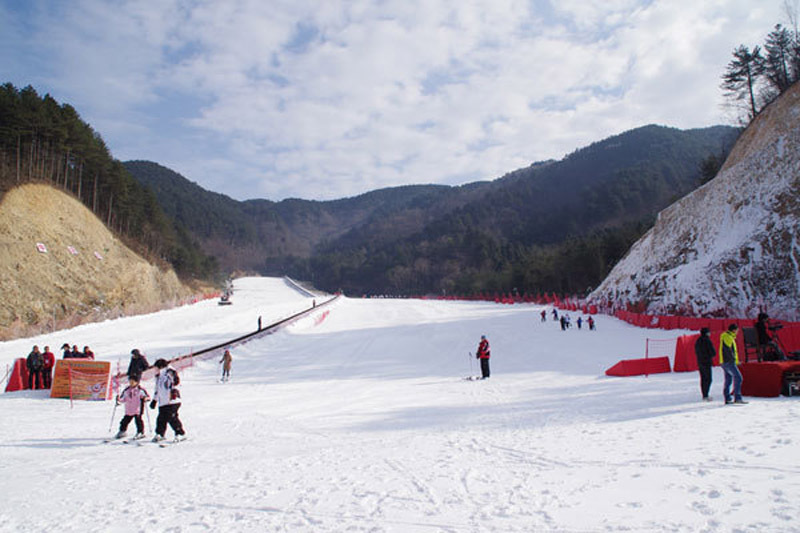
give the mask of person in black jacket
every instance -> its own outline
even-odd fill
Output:
[[[700,335],[695,344],[695,350],[698,369],[700,376],[700,385],[703,401],[710,401],[713,399],[709,396],[709,392],[712,380],[712,373],[713,357],[717,354],[710,336],[710,329],[705,327],[700,330]]]
[[[44,359],[43,355],[40,351],[38,345],[34,345],[32,350],[28,356],[26,362],[28,373],[28,389],[42,389],[42,369],[44,365]]]
[[[141,381],[141,377],[144,371],[148,369],[150,365],[144,356],[140,352],[137,348],[131,351],[131,358],[127,372],[128,379],[135,379],[137,383]]]

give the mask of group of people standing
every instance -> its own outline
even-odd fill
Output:
[[[718,361],[724,373],[723,394],[725,404],[746,404],[742,397],[741,390],[743,380],[741,372],[738,368],[739,360],[736,339],[738,328],[737,324],[733,323],[720,335],[718,351],[716,350],[712,341],[709,328],[701,328],[700,335],[695,344],[695,351],[700,377],[701,394],[704,401],[711,401],[712,397],[709,394],[712,378],[712,369],[714,357],[718,357]]]
[[[77,345],[72,345],[72,348],[68,343],[64,343],[61,348],[62,352],[62,359],[78,358],[87,359],[94,359],[94,353],[88,346],[84,346],[83,350],[80,350]]]
[[[34,345],[26,360],[26,366],[28,373],[28,389],[49,389],[52,385],[52,375],[55,364],[55,356],[50,350],[49,346],[45,346],[43,352],[39,349],[38,345]]]
[[[563,314],[559,316],[557,309],[553,308],[551,312],[554,321],[558,321],[560,324],[561,330],[564,331],[571,328],[571,319],[568,313]],[[591,315],[585,321],[589,329],[589,330],[595,331],[595,321]],[[577,329],[581,329],[584,322],[583,318],[579,316],[576,321]],[[547,321],[547,311],[543,309],[540,313],[542,323]]]
[[[28,373],[28,389],[50,389],[52,385],[53,370],[55,365],[55,356],[48,345],[44,347],[44,351],[40,351],[38,345],[34,345],[26,360],[26,366]],[[86,359],[94,359],[94,354],[87,345],[80,351],[77,345],[70,346],[67,342],[60,347],[63,353],[62,358],[67,359],[77,358]]]

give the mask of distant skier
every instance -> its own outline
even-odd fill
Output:
[[[490,366],[489,368],[490,350],[489,343],[485,335],[482,335],[477,351],[476,356],[480,361],[482,377],[481,379],[486,379],[490,377]]]
[[[553,308],[552,313],[553,320],[555,321],[559,320],[558,313],[556,308]]]
[[[562,331],[566,331],[567,325],[565,316],[562,315],[559,320],[560,322],[560,326]]]
[[[42,389],[42,369],[44,365],[44,358],[39,349],[38,345],[34,345],[26,360],[26,365],[28,372],[28,389]]]
[[[129,379],[136,379],[137,382],[141,381],[142,373],[148,369],[150,365],[144,355],[137,349],[133,349],[131,352],[131,357],[127,371],[127,375]]]
[[[50,350],[49,346],[45,346],[43,354],[42,353],[44,362],[43,364],[42,373],[44,388],[50,389],[52,385],[52,375],[53,369],[55,365],[55,356]]]
[[[576,321],[577,327],[580,330],[582,327],[582,321],[583,323],[582,317],[579,316]]]
[[[262,329],[262,316],[259,316],[257,321],[258,327],[258,331],[261,331]]]
[[[220,362],[223,366],[222,367],[222,376],[221,381],[225,381],[229,380],[232,360],[232,356],[229,350],[226,349],[224,353]]]
[[[694,346],[700,379],[701,392],[703,401],[711,401],[709,394],[710,387],[712,382],[712,367],[715,350],[713,343],[710,337],[710,332],[709,328],[705,327],[700,330],[700,336],[697,340]]]
[[[593,331],[595,330],[595,322],[592,316],[589,316],[587,320],[588,325],[590,330]]]
[[[146,391],[140,387],[138,378],[129,378],[129,385],[118,395],[117,402],[125,405],[125,414],[121,420],[118,433],[114,436],[116,440],[125,437],[129,423],[134,420],[137,432],[133,439],[139,439],[145,436],[142,414],[145,402],[150,398]]]
[[[161,358],[154,363],[156,370],[154,395],[149,407],[153,410],[158,404],[159,410],[156,425],[155,435],[151,441],[156,442],[165,440],[164,436],[168,423],[174,432],[176,441],[185,439],[185,432],[178,415],[181,404],[180,392],[178,388],[180,381],[177,371],[169,365],[165,359]]]
[[[541,321],[544,322],[546,321],[546,310],[543,309],[541,312]]]

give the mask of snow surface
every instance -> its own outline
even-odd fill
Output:
[[[49,399],[45,390],[0,394],[0,531],[288,531],[498,532],[519,531],[800,531],[799,402],[794,398],[751,399],[748,406],[724,406],[719,402],[722,374],[715,368],[712,404],[701,403],[696,373],[609,379],[602,372],[620,359],[643,356],[646,337],[670,339],[684,332],[641,330],[606,316],[596,316],[598,329],[561,331],[555,321],[539,322],[540,306],[410,300],[363,300],[341,298],[321,322],[323,310],[281,332],[235,348],[231,382],[222,384],[217,360],[202,361],[182,373],[182,418],[190,440],[166,448],[100,443],[108,434],[114,402],[74,402]],[[151,359],[185,353],[252,331],[260,314],[266,324],[310,306],[310,301],[275,278],[236,279],[232,306],[218,306],[215,300],[159,313],[89,325],[36,338],[0,343],[0,365],[26,354],[32,345],[90,344],[100,358],[127,364],[129,349],[139,347]],[[470,355],[484,333],[492,346],[492,378],[485,381],[464,381],[479,370]]]

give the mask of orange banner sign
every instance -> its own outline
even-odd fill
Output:
[[[55,373],[51,390],[51,398],[67,398],[85,400],[104,400],[111,397],[110,380],[110,362],[76,359],[56,360]]]

